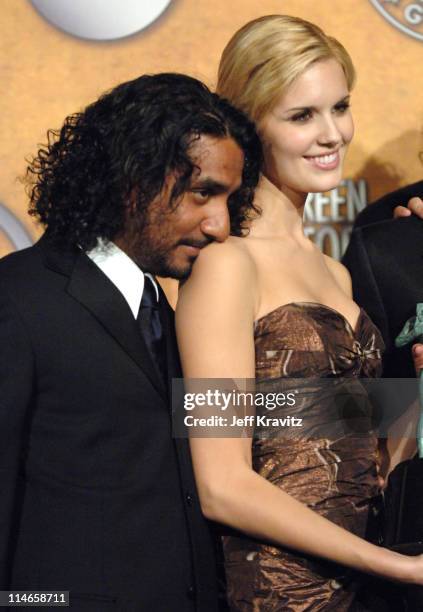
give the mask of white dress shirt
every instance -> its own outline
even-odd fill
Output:
[[[93,261],[117,288],[121,293],[127,302],[134,317],[137,318],[144,289],[144,273],[130,257],[116,245],[112,242],[107,242],[102,240],[98,240],[98,244],[91,250],[86,253],[89,258]],[[157,301],[159,298],[159,294],[157,285],[155,280],[150,274],[146,273],[152,281],[156,291]]]

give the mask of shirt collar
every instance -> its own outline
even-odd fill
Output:
[[[116,287],[120,291],[127,302],[135,318],[137,317],[144,289],[144,273],[130,257],[115,244],[112,242],[99,239],[96,246],[85,254],[102,270],[102,271]],[[157,300],[159,300],[159,293],[156,281],[151,274],[146,273],[153,283],[156,292]]]

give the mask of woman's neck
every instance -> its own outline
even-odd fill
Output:
[[[301,194],[290,189],[286,186],[278,186],[264,175],[262,175],[256,193],[255,202],[260,208],[262,212],[260,217],[254,220],[251,227],[250,235],[255,237],[276,236],[288,233],[291,237],[304,238],[303,216],[307,193]]]

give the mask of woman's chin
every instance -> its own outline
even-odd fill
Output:
[[[331,172],[326,176],[318,179],[319,180],[310,181],[308,185],[309,186],[308,193],[324,193],[332,190],[339,186],[342,179],[342,175],[338,170]]]

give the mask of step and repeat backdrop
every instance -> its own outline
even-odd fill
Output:
[[[348,155],[343,183],[330,193],[310,195],[306,209],[307,233],[323,250],[339,259],[346,245],[354,218],[363,207],[383,194],[423,178],[423,168],[418,155],[423,149],[422,127],[423,123],[423,0],[212,0],[53,0],[1,0],[0,70],[2,86],[0,99],[1,165],[0,196],[0,255],[31,245],[43,231],[28,217],[25,192],[18,178],[25,172],[25,158],[36,151],[37,143],[44,142],[47,128],[59,128],[65,116],[82,108],[112,86],[145,73],[172,71],[188,73],[214,87],[220,54],[232,34],[247,21],[262,15],[279,13],[296,15],[311,20],[339,39],[351,53],[358,72],[358,81],[353,93],[352,104],[357,133]]]

